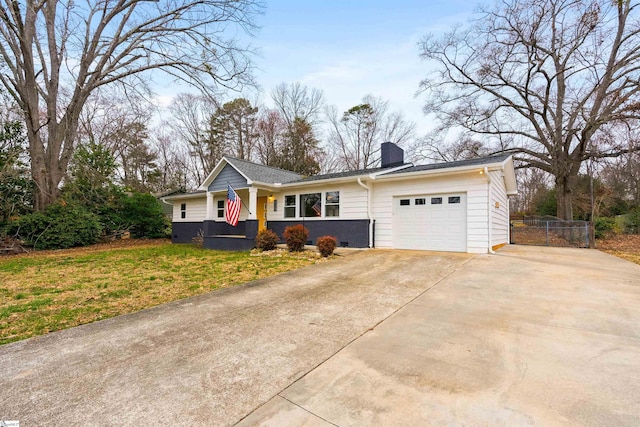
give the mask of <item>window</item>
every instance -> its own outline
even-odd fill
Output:
[[[333,191],[331,192],[326,192],[325,199],[325,217],[338,217],[339,215],[340,191]]]
[[[217,217],[220,218],[224,218],[224,200],[221,200],[217,201]]]
[[[181,218],[184,219],[186,218],[186,203],[182,203],[181,206]]]
[[[278,208],[277,210],[278,204],[278,200],[276,199],[274,199],[273,204],[273,211],[276,212],[277,212]],[[294,210],[295,212],[295,209]]]
[[[287,218],[295,218],[296,206],[296,196],[294,195],[286,195],[285,198],[284,217]]]
[[[415,201],[415,205],[425,205],[426,203],[426,199],[424,198],[416,198]]]
[[[300,194],[300,217],[320,217],[322,212],[321,193],[312,193],[308,194]]]
[[[401,199],[400,202],[400,206],[409,206],[410,204],[410,199]]]
[[[431,200],[431,204],[433,205],[437,205],[442,204],[442,197],[432,197]]]
[[[458,196],[450,196],[452,197],[448,197],[448,203],[451,204],[459,204],[461,198]]]

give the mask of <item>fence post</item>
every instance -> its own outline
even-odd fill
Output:
[[[546,221],[546,245],[549,246],[549,221]]]

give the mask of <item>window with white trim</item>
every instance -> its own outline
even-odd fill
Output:
[[[284,213],[284,217],[287,218],[295,218],[296,208],[296,196],[294,195],[286,195],[285,198]]]
[[[181,209],[181,218],[184,219],[186,218],[186,203],[182,203],[181,206],[180,211]]]
[[[322,212],[322,208],[321,193],[311,193],[307,194],[300,194],[300,217],[320,217]]]
[[[218,200],[217,203],[217,218],[224,218],[224,200]]]
[[[325,197],[325,217],[338,217],[340,212],[340,191],[329,191],[331,192],[326,192]]]

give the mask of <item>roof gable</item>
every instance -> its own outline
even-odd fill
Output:
[[[213,191],[219,190],[219,183],[214,183],[225,170],[224,177],[220,177],[224,182],[224,187],[226,190],[227,181],[231,176],[240,188],[257,183],[261,183],[271,185],[287,182],[301,178],[300,174],[268,166],[261,165],[244,160],[225,156],[218,163],[200,186],[199,189]],[[235,174],[231,173],[230,169],[235,170]],[[230,182],[235,189],[234,184]]]
[[[227,190],[229,184],[235,189],[244,188],[248,187],[248,181],[246,177],[229,164],[226,164],[220,171],[208,186],[207,190],[213,192]]]

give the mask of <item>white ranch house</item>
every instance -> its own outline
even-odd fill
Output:
[[[281,237],[286,225],[303,224],[310,231],[309,244],[324,235],[336,236],[339,246],[411,249],[479,253],[489,252],[509,242],[509,195],[516,195],[516,182],[512,157],[506,154],[455,162],[423,165],[406,164],[403,160],[403,150],[391,143],[383,143],[382,148],[382,163],[380,168],[304,177],[299,174],[224,156],[195,193],[170,195],[162,200],[173,205],[172,240],[176,243],[187,243],[200,232],[204,234],[204,246],[212,249],[243,250],[252,248],[257,231],[267,228],[273,230]],[[232,186],[243,201],[240,223],[234,228],[225,223],[224,211],[228,183]]]

